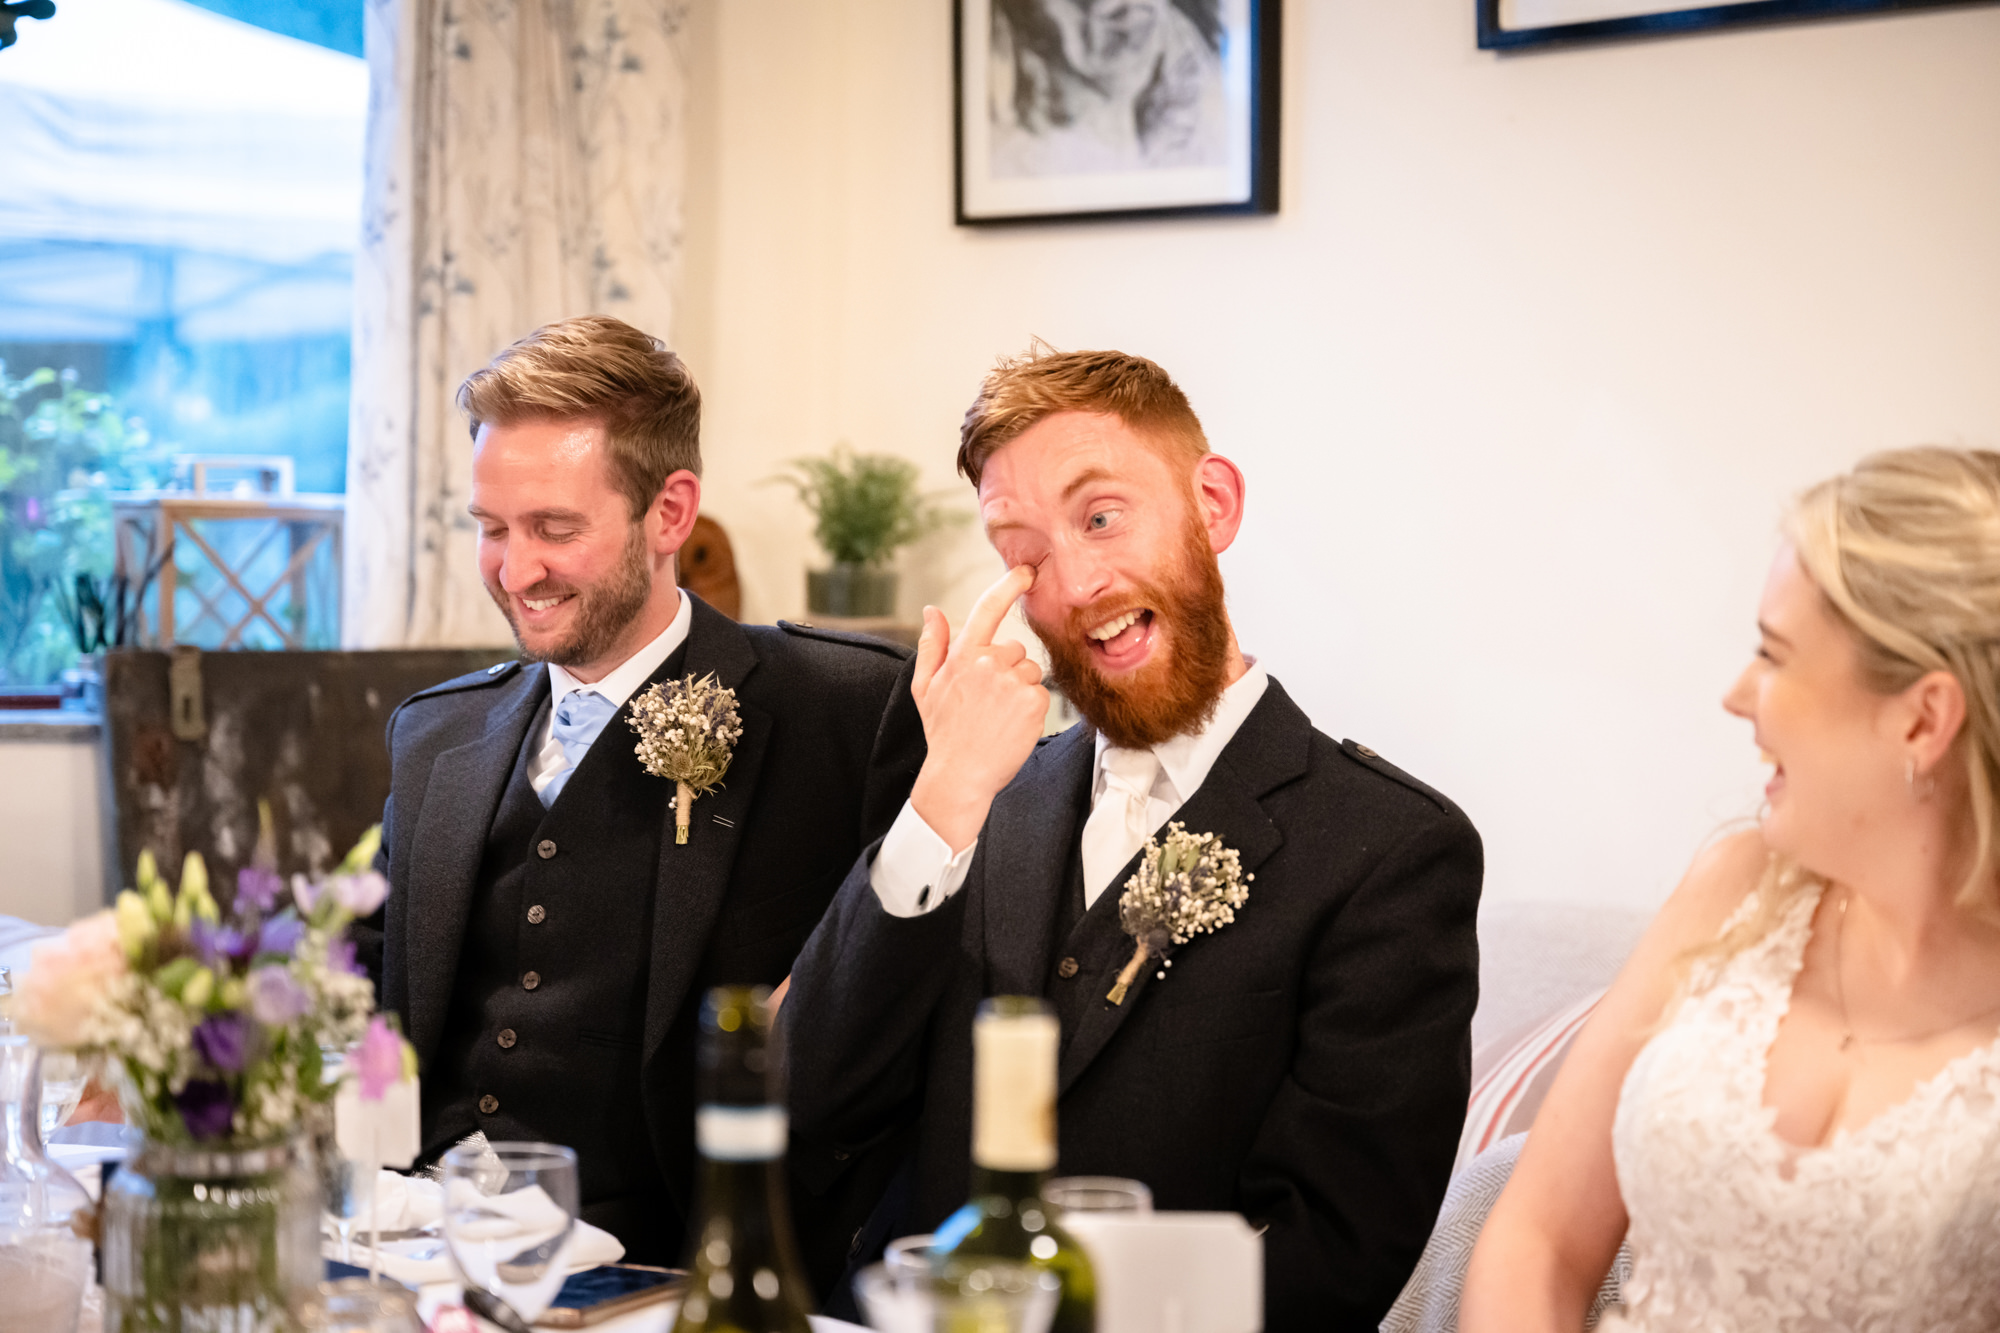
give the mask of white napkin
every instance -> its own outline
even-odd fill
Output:
[[[441,1226],[445,1188],[437,1181],[383,1171],[377,1181],[375,1202],[384,1232]],[[442,1234],[382,1242],[379,1267],[386,1276],[410,1286],[459,1280]],[[483,1197],[484,1208],[507,1219],[509,1228],[524,1232],[559,1229],[565,1214],[539,1186],[506,1194]],[[577,1271],[619,1261],[625,1255],[623,1244],[610,1234],[577,1218],[567,1252],[570,1270]],[[369,1265],[368,1220],[366,1213],[355,1230],[353,1262],[365,1268]],[[326,1242],[325,1257],[339,1257],[338,1242]]]
[[[411,1230],[438,1226],[443,1210],[443,1191],[440,1182],[421,1176],[407,1176],[384,1169],[378,1175],[371,1207],[359,1210],[355,1227],[356,1235],[368,1232],[378,1215],[380,1229],[384,1231]]]

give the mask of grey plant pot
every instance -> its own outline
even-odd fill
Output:
[[[837,563],[827,570],[808,571],[808,609],[811,614],[847,618],[891,616],[895,613],[898,577],[896,571],[849,563]]]

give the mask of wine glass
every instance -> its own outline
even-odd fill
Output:
[[[505,1302],[523,1321],[532,1322],[551,1305],[566,1276],[578,1204],[577,1156],[571,1148],[546,1143],[503,1142],[487,1144],[469,1143],[447,1152],[441,1161],[444,1192],[443,1234],[466,1282]]]
[[[79,1105],[88,1081],[88,1072],[76,1055],[57,1051],[43,1051],[41,1067],[40,1129],[42,1141],[46,1144],[55,1130],[63,1124]]]
[[[361,1217],[373,1209],[379,1170],[343,1157],[336,1144],[327,1143],[319,1158],[327,1221],[331,1223],[338,1237],[341,1263],[352,1263],[352,1237]]]
[[[1153,1209],[1152,1191],[1143,1182],[1124,1178],[1090,1176],[1052,1178],[1042,1189],[1042,1198],[1064,1214],[1087,1213],[1151,1213]]]
[[[897,1273],[882,1264],[871,1265],[856,1276],[856,1295],[870,1327],[882,1333],[927,1333],[948,1329],[958,1333],[1048,1333],[1061,1295],[1061,1280],[1049,1271],[1007,1261],[984,1259],[946,1274],[918,1277],[909,1272]]]

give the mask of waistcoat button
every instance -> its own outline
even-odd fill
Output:
[[[525,990],[532,991],[540,985],[541,979],[538,972],[530,970],[523,975],[521,984]]]
[[[501,1030],[497,1036],[498,1045],[504,1049],[510,1049],[516,1045],[517,1036],[514,1030],[510,1028]]]
[[[541,859],[549,859],[555,856],[558,850],[555,841],[544,839],[537,844],[537,852]]]
[[[1064,979],[1069,979],[1075,977],[1080,969],[1078,961],[1073,957],[1065,957],[1060,962],[1057,969],[1060,977]]]
[[[546,910],[541,904],[530,905],[526,912],[527,919],[530,924],[541,924],[546,918]]]
[[[478,1109],[482,1114],[491,1115],[497,1111],[499,1103],[497,1098],[489,1093],[479,1098]]]

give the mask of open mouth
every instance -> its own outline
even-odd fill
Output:
[[[1760,746],[1759,751],[1760,761],[1772,767],[1773,773],[1765,788],[1767,799],[1775,797],[1784,785],[1785,771],[1782,763],[1770,752]]]
[[[1114,672],[1128,670],[1144,662],[1151,650],[1155,637],[1155,615],[1150,609],[1130,608],[1106,619],[1084,632],[1092,655],[1102,669]]]
[[[575,594],[559,594],[545,597],[529,597],[517,595],[514,600],[529,621],[535,622],[548,618],[564,603],[573,599]]]

